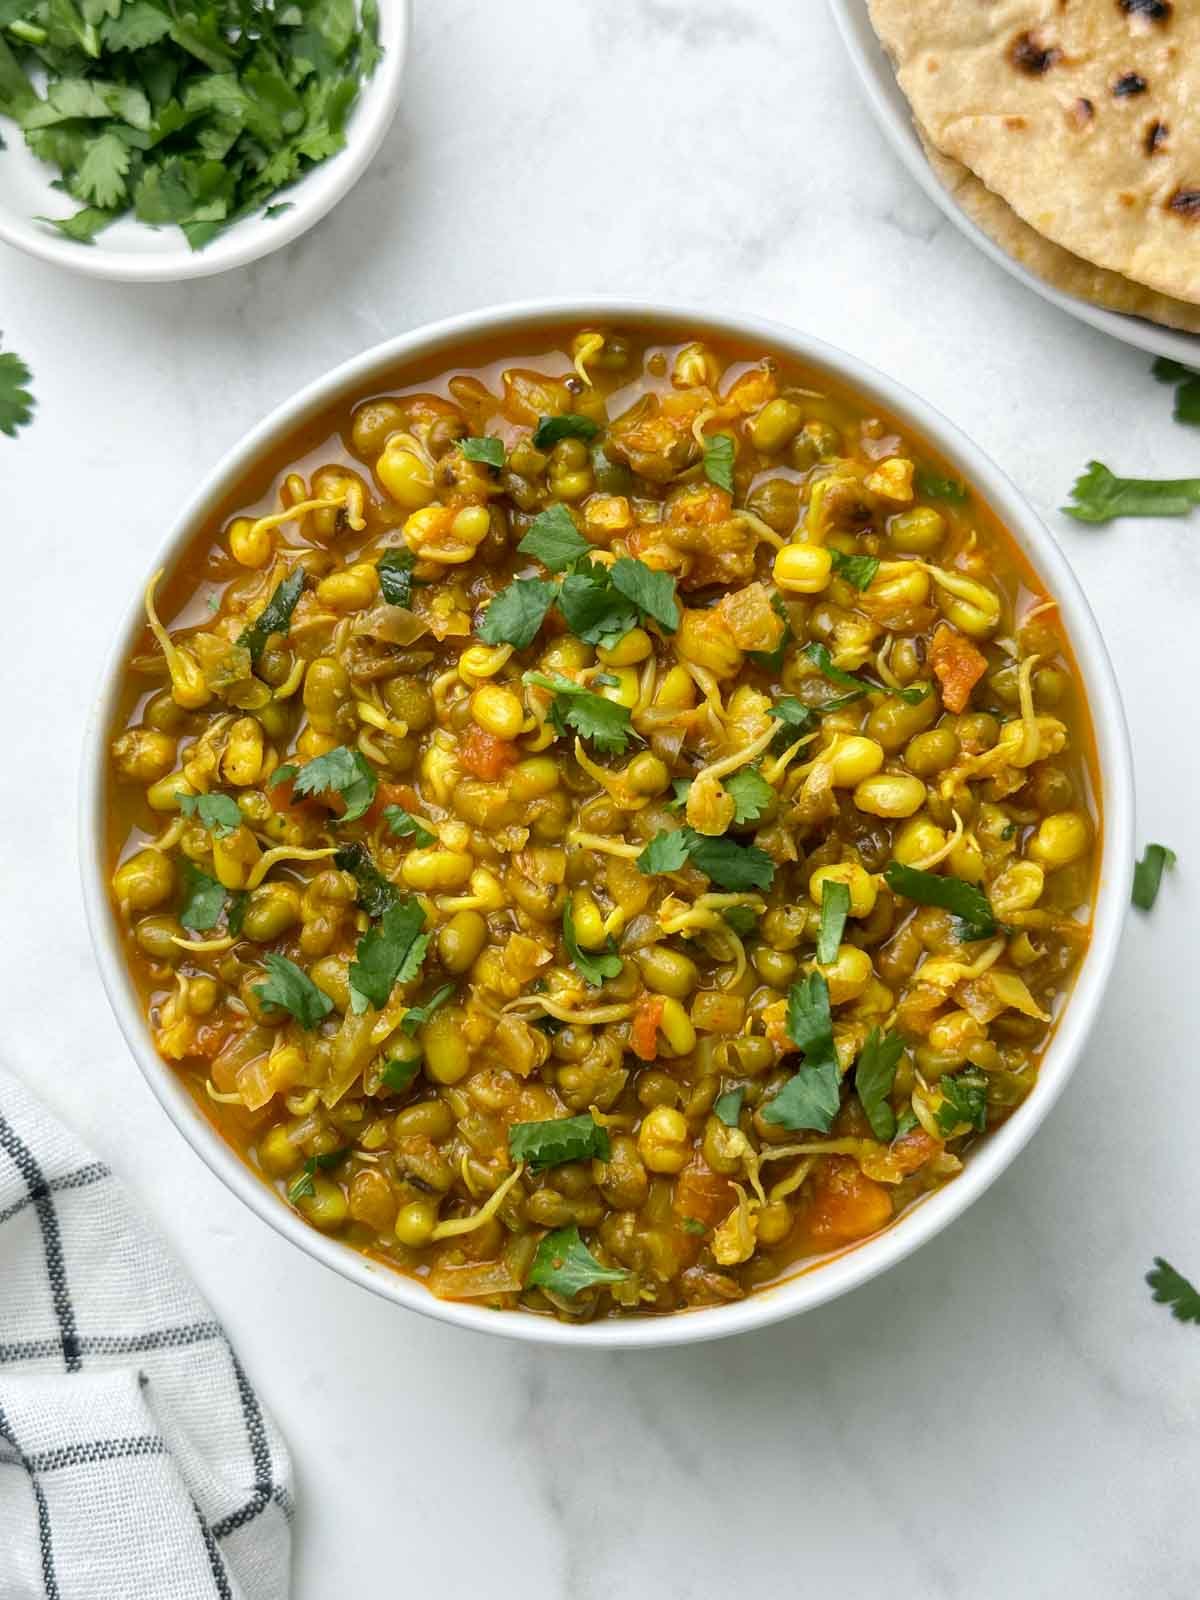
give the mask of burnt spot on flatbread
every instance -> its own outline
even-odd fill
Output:
[[[1075,100],[1068,114],[1077,126],[1081,128],[1087,127],[1092,121],[1095,115],[1094,105],[1091,100],[1084,97]]]
[[[1171,213],[1185,221],[1200,223],[1200,187],[1179,186],[1165,204]]]
[[[1145,152],[1149,157],[1160,153],[1165,145],[1169,132],[1169,125],[1155,119],[1147,126],[1144,143]]]
[[[1058,47],[1044,44],[1036,34],[1027,31],[1018,35],[1013,41],[1009,50],[1009,59],[1016,69],[1030,76],[1040,76],[1061,60],[1062,52]]]
[[[1127,98],[1143,94],[1147,88],[1147,82],[1140,74],[1131,71],[1123,74],[1113,84],[1112,93],[1116,98]]]
[[[1004,117],[1004,127],[1010,131],[1022,131],[1026,129],[1028,125],[1025,117],[1017,115],[1012,115]]]
[[[1173,7],[1169,0],[1117,0],[1119,9],[1127,15],[1141,17],[1156,23],[1165,23],[1170,17]]]

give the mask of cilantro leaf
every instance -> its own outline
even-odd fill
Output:
[[[69,216],[61,218],[38,215],[35,220],[45,223],[76,242],[90,245],[98,233],[115,221],[120,213],[89,206],[83,208]]]
[[[1061,508],[1064,513],[1080,521],[1099,524],[1124,516],[1186,516],[1193,506],[1200,503],[1200,478],[1174,480],[1121,478],[1115,475],[1101,462],[1091,461],[1071,489],[1071,503]]]
[[[1169,358],[1159,357],[1152,364],[1152,373],[1159,381],[1177,384],[1173,416],[1176,421],[1189,424],[1200,424],[1200,373]]]
[[[0,432],[11,438],[15,436],[18,428],[30,424],[35,403],[27,386],[31,380],[31,373],[26,364],[13,352],[0,353]]]
[[[790,613],[780,594],[776,592],[771,597],[771,606],[784,625],[777,644],[771,651],[747,651],[748,658],[764,672],[778,674],[782,667],[788,646],[794,639]]]
[[[315,1195],[314,1178],[318,1171],[333,1169],[350,1153],[348,1147],[306,1159],[300,1172],[292,1181],[288,1188],[288,1198],[294,1203],[303,1198]]]
[[[910,867],[893,860],[885,868],[884,877],[890,888],[898,894],[919,904],[935,906],[950,911],[958,920],[958,936],[967,942],[989,938],[995,933],[997,924],[988,899],[978,887],[962,879]]]
[[[426,1003],[408,1008],[399,1023],[403,1032],[410,1037],[415,1035],[419,1027],[425,1024],[453,993],[455,987],[453,983],[448,983],[438,988]]]
[[[541,579],[516,579],[489,602],[484,618],[477,631],[480,638],[489,645],[509,644],[518,649],[525,649],[535,638],[556,595],[555,587]]]
[[[734,469],[736,446],[733,437],[727,433],[717,433],[706,438],[703,459],[704,474],[708,481],[732,495],[734,491]]]
[[[734,824],[739,825],[759,819],[775,799],[775,792],[756,767],[745,767],[723,781],[724,790],[735,801]]]
[[[550,448],[564,438],[577,438],[588,442],[600,432],[599,425],[591,419],[575,413],[565,413],[555,416],[541,416],[532,435],[532,444],[536,449],[543,450]]]
[[[217,839],[226,838],[242,825],[242,816],[237,804],[230,796],[218,793],[214,794],[189,795],[181,793],[179,797],[180,810],[186,816],[195,816]]]
[[[333,1010],[333,1001],[317,987],[306,973],[292,961],[274,952],[269,952],[263,957],[269,976],[265,983],[254,986],[254,993],[264,1005],[277,1006],[287,1011],[307,1030],[311,1030]]]
[[[812,730],[818,719],[817,713],[794,696],[782,696],[768,711],[769,716],[779,721],[787,732],[789,743],[794,735],[802,735]]]
[[[227,892],[222,884],[188,860],[183,866],[183,899],[179,917],[180,924],[189,931],[208,932],[218,924],[226,903]]]
[[[727,906],[722,912],[723,919],[734,932],[743,938],[754,931],[758,924],[759,914],[747,906]]]
[[[356,842],[339,849],[333,859],[337,869],[351,873],[357,884],[357,903],[371,918],[379,918],[400,899],[400,894],[374,863],[367,849],[360,843]]]
[[[425,911],[415,898],[407,898],[388,905],[379,921],[364,934],[358,943],[355,960],[349,964],[349,979],[352,1011],[360,1015],[369,1004],[380,1010],[386,1005],[395,984],[410,982],[419,972],[432,936],[425,932]]]
[[[569,959],[590,987],[600,987],[606,980],[617,976],[623,970],[623,962],[617,953],[615,940],[610,936],[602,952],[585,952],[579,947],[574,924],[572,898],[568,894],[564,906],[562,924],[564,943]]]
[[[937,1083],[944,1098],[936,1113],[938,1124],[944,1136],[953,1136],[954,1130],[964,1124],[980,1133],[985,1130],[987,1122],[987,1077],[980,1069],[971,1067],[952,1075],[944,1075]]]
[[[344,823],[356,820],[370,808],[377,790],[377,778],[371,766],[359,751],[339,746],[325,754],[309,761],[299,768],[292,781],[294,793],[299,796],[338,793],[343,800],[345,808],[339,820]]]
[[[968,497],[968,490],[961,481],[944,477],[926,468],[918,468],[915,474],[914,482],[918,494],[926,498],[939,499],[957,502],[965,501]]]
[[[789,1037],[803,1053],[807,1066],[815,1066],[831,1061],[837,1065],[833,1039],[829,991],[826,979],[818,972],[812,972],[790,988],[786,1028]]]
[[[306,574],[302,567],[296,566],[277,586],[260,615],[238,637],[237,644],[248,649],[253,662],[257,663],[270,637],[275,633],[285,637],[289,630],[291,617],[305,584]]]
[[[610,645],[638,624],[641,616],[638,607],[617,589],[609,569],[600,563],[587,561],[579,564],[564,578],[558,593],[558,606],[570,631],[583,641],[595,645]]]
[[[802,654],[813,663],[827,680],[852,692],[825,703],[821,710],[831,711],[851,703],[868,692],[881,692],[900,699],[906,704],[913,705],[921,703],[930,692],[928,686],[896,687],[861,679],[835,666],[827,646],[814,640],[803,648]]]
[[[540,1287],[568,1299],[573,1299],[582,1291],[600,1284],[620,1282],[630,1275],[623,1269],[608,1269],[601,1266],[583,1243],[577,1224],[546,1235],[539,1244],[526,1280],[527,1287]]]
[[[406,609],[411,606],[413,581],[412,574],[416,559],[414,553],[406,549],[392,548],[386,551],[376,563],[382,597],[386,602]]]
[[[497,471],[503,468],[505,459],[505,448],[502,440],[495,436],[474,436],[463,439],[460,443],[461,452],[465,459],[484,464]]]
[[[841,1074],[834,1045],[828,986],[820,972],[813,972],[790,990],[787,1020],[787,1034],[803,1053],[804,1064],[762,1110],[763,1120],[792,1130],[808,1129],[823,1133],[828,1132],[840,1107]]]
[[[681,1227],[688,1233],[700,1236],[707,1233],[708,1229],[705,1223],[693,1217],[684,1216],[681,1220]]]
[[[659,830],[647,844],[636,859],[637,868],[646,875],[670,873],[681,869],[688,857],[688,830],[684,828]]]
[[[526,1162],[530,1171],[535,1173],[563,1163],[593,1159],[607,1161],[611,1154],[610,1138],[606,1128],[595,1121],[590,1111],[574,1117],[518,1123],[510,1126],[508,1132],[509,1152],[514,1162]]]
[[[836,961],[851,903],[850,891],[846,883],[827,878],[822,881],[821,913],[816,953],[817,963],[827,965]]]
[[[667,573],[655,571],[639,559],[620,557],[609,570],[613,586],[623,595],[635,604],[643,615],[652,619],[668,632],[675,632],[679,625],[680,613],[676,595],[676,580]]]
[[[885,1142],[890,1141],[897,1132],[896,1119],[889,1101],[899,1062],[904,1050],[904,1039],[897,1033],[882,1034],[877,1026],[873,1026],[859,1055],[855,1069],[855,1084],[859,1099],[875,1138]]]
[[[591,545],[578,531],[571,515],[565,504],[557,503],[538,514],[517,547],[518,552],[539,560],[550,572],[562,572],[590,553]]]
[[[1152,1290],[1154,1302],[1168,1305],[1174,1317],[1182,1322],[1200,1324],[1200,1293],[1189,1280],[1184,1277],[1163,1258],[1155,1256],[1153,1269],[1147,1274],[1145,1280]]]
[[[752,889],[768,889],[773,881],[775,863],[760,847],[741,845],[732,840],[701,835],[688,828],[688,852],[695,866],[720,888],[734,893]]]
[[[412,837],[415,844],[419,847],[425,847],[435,842],[435,835],[425,828],[406,810],[398,805],[390,805],[383,810],[382,816],[391,834],[396,837]]]
[[[848,555],[838,550],[830,548],[830,553],[833,565],[833,571],[843,578],[855,588],[861,591],[866,590],[874,579],[880,566],[879,558],[863,554]]]
[[[714,1103],[713,1112],[726,1126],[737,1127],[745,1093],[745,1089],[740,1087],[721,1094]]]
[[[408,1088],[420,1069],[421,1061],[419,1055],[411,1060],[389,1059],[384,1065],[380,1074],[380,1084],[395,1093],[402,1092]]]
[[[91,201],[99,208],[109,209],[118,205],[126,197],[126,178],[132,162],[132,153],[128,144],[114,133],[108,132],[100,135],[91,141],[73,179],[73,190],[80,198]]]
[[[590,691],[562,675],[526,672],[522,681],[551,691],[554,697],[550,710],[551,722],[563,733],[568,725],[583,738],[589,739],[600,752],[612,754],[623,752],[633,734],[628,708]]]
[[[1164,870],[1173,868],[1177,860],[1175,852],[1161,844],[1151,843],[1145,847],[1142,859],[1135,864],[1132,891],[1132,903],[1141,910],[1148,911],[1153,908],[1160,888]]]

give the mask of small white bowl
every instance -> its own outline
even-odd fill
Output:
[[[266,219],[261,211],[230,226],[202,250],[193,251],[178,226],[155,227],[125,217],[101,232],[91,245],[74,242],[36,217],[70,215],[80,204],[49,185],[58,170],[33,156],[14,122],[0,117],[7,148],[0,155],[0,239],[42,260],[94,278],[144,283],[177,281],[208,276],[253,262],[293,241],[319,221],[357,182],[381,145],[398,107],[410,27],[410,0],[380,0],[379,40],[383,53],[371,77],[365,81],[346,125],[346,146],[266,203],[290,204],[277,218]]]
[[[383,389],[400,368],[410,383],[435,374],[461,345],[503,336],[518,351],[525,336],[549,326],[607,323],[626,328],[645,326],[693,338],[706,330],[763,353],[776,352],[829,373],[881,407],[935,447],[986,498],[1057,602],[1076,657],[1096,736],[1100,774],[1101,850],[1091,944],[1042,1063],[1036,1089],[1007,1122],[979,1143],[957,1179],[926,1197],[880,1235],[735,1304],[640,1319],[611,1319],[577,1327],[524,1311],[499,1312],[434,1298],[419,1282],[315,1231],[244,1163],[201,1114],[182,1083],[156,1052],[123,957],[104,870],[107,745],[124,661],[143,625],[142,605],[136,598],[120,628],[85,738],[80,789],[80,856],[86,910],[101,975],[121,1028],[149,1084],[176,1125],[209,1167],[263,1219],[307,1253],[395,1303],[459,1326],[524,1340],[580,1347],[658,1347],[710,1339],[761,1327],[830,1300],[895,1264],[961,1214],[1008,1166],[1053,1106],[1079,1058],[1108,985],[1129,900],[1134,856],[1134,799],[1131,750],[1119,693],[1104,644],[1080,587],[1050,534],[1004,473],[939,412],[868,365],[813,338],[768,321],[657,304],[593,299],[500,306],[443,321],[378,345],[316,380],[273,412],[215,467],[187,504],[149,569],[170,568],[241,477],[326,407]]]

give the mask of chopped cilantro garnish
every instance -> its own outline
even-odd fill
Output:
[[[568,1299],[573,1299],[582,1291],[600,1284],[620,1282],[629,1276],[626,1270],[603,1268],[583,1243],[577,1224],[547,1234],[539,1244],[526,1280],[527,1287],[540,1287]]]
[[[416,899],[409,898],[388,905],[379,920],[359,939],[355,959],[349,966],[351,1006],[354,1013],[363,1013],[369,1004],[381,1010],[387,1003],[395,984],[410,982],[419,971],[432,935],[423,931],[426,919],[424,910]]]
[[[179,797],[180,809],[183,815],[194,817],[217,838],[226,838],[242,825],[242,817],[236,802],[228,795],[217,793],[212,794],[190,795],[180,793]]]
[[[600,432],[598,424],[590,418],[574,413],[564,413],[556,416],[541,416],[532,435],[533,446],[540,450],[549,449],[564,438],[577,438],[588,442]]]
[[[699,1236],[704,1235],[708,1230],[706,1224],[698,1219],[684,1216],[681,1220],[681,1226],[686,1232]]]
[[[277,585],[262,612],[238,637],[237,644],[248,649],[253,662],[257,663],[269,638],[275,633],[285,637],[289,630],[291,617],[304,586],[306,574],[302,567],[297,566]]]
[[[918,494],[926,498],[938,499],[957,502],[965,501],[968,497],[968,490],[961,481],[944,477],[926,468],[918,468],[915,474],[914,482]]]
[[[525,649],[535,638],[556,595],[555,586],[541,579],[516,579],[490,601],[482,622],[477,630],[479,637],[489,645],[509,644],[518,649]]]
[[[895,697],[910,705],[920,704],[929,694],[929,686],[895,687],[861,679],[835,666],[827,646],[815,641],[805,646],[802,652],[818,669],[827,680],[851,692],[825,704],[821,709],[828,711],[840,708],[869,692],[881,692]]]
[[[743,937],[753,932],[759,920],[759,914],[747,906],[730,906],[723,909],[722,918],[735,933]]]
[[[351,872],[358,886],[357,903],[370,917],[379,918],[400,899],[400,894],[374,863],[368,851],[361,843],[356,842],[338,850],[333,859],[339,870]]]
[[[590,1111],[574,1117],[511,1124],[508,1133],[509,1152],[514,1162],[525,1162],[533,1173],[569,1162],[595,1159],[607,1162],[611,1153],[610,1139],[607,1129],[595,1121]]]
[[[413,581],[412,574],[416,559],[414,553],[404,548],[391,548],[384,553],[376,563],[382,597],[387,603],[406,608],[411,606]]]
[[[421,1060],[419,1056],[409,1060],[389,1059],[384,1065],[380,1074],[380,1084],[395,1093],[402,1092],[408,1088],[420,1069]]]
[[[300,766],[292,779],[294,793],[298,796],[338,793],[343,800],[345,808],[339,820],[344,823],[359,819],[371,807],[377,790],[377,778],[371,766],[359,751],[340,746]]]
[[[0,432],[11,438],[15,436],[18,428],[30,424],[35,402],[27,386],[31,380],[30,370],[18,355],[10,351],[0,353]],[[4,98],[5,89],[2,64],[0,62],[0,110],[5,109]],[[4,46],[0,40],[0,50]]]
[[[873,556],[862,554],[848,555],[835,549],[830,549],[833,566],[833,571],[861,592],[867,589],[877,574],[880,563],[879,559]]]
[[[707,437],[704,448],[703,464],[706,478],[713,484],[731,494],[734,492],[734,467],[736,448],[732,434],[718,433]]]
[[[461,452],[465,459],[478,463],[484,464],[497,471],[503,468],[505,457],[505,448],[502,440],[495,436],[475,436],[464,438],[460,443]]]
[[[772,674],[778,674],[782,667],[788,646],[794,639],[790,616],[785,603],[778,592],[771,595],[771,606],[784,625],[780,634],[778,644],[770,651],[747,651],[748,659],[765,672]]]
[[[781,738],[785,733],[788,744],[797,737],[811,731],[818,721],[818,714],[794,696],[782,696],[769,710],[768,715],[783,724]]]
[[[179,917],[180,924],[190,931],[203,933],[212,930],[219,921],[226,902],[227,892],[223,885],[188,860],[183,867],[183,899]]]
[[[602,952],[586,952],[580,948],[576,935],[573,915],[572,900],[569,895],[565,901],[562,922],[564,944],[570,960],[589,986],[600,987],[606,980],[617,976],[622,970],[623,962],[617,953],[615,941],[610,935]]]
[[[827,965],[836,961],[850,907],[851,899],[847,883],[827,878],[822,881],[820,921],[816,953],[818,964]]]
[[[1200,1324],[1200,1293],[1193,1284],[1169,1264],[1164,1258],[1155,1256],[1153,1269],[1146,1276],[1146,1282],[1152,1289],[1154,1302],[1168,1305],[1173,1316],[1182,1322]]]
[[[959,937],[967,941],[989,938],[996,932],[996,921],[987,897],[977,886],[959,878],[910,867],[893,860],[885,868],[884,876],[889,886],[897,893],[919,904],[934,906],[950,911],[958,920]]]
[[[745,1089],[740,1087],[720,1094],[713,1105],[713,1112],[721,1122],[730,1127],[737,1127],[745,1093]]]
[[[904,1041],[901,1035],[891,1032],[884,1034],[874,1025],[861,1049],[855,1068],[855,1083],[859,1099],[875,1137],[884,1142],[890,1141],[897,1132],[896,1118],[889,1101],[898,1065],[904,1049]]]
[[[435,843],[435,835],[419,823],[409,812],[399,805],[393,804],[384,808],[382,815],[390,833],[395,837],[412,837],[416,847],[425,847]]]
[[[733,800],[735,805],[734,824],[739,825],[759,819],[775,799],[775,792],[756,767],[745,767],[723,781],[724,790]]]
[[[1161,884],[1164,871],[1175,866],[1177,858],[1174,851],[1160,844],[1150,843],[1145,848],[1142,859],[1135,864],[1132,891],[1132,903],[1141,910],[1148,911],[1154,906]]]
[[[954,1075],[944,1075],[938,1083],[943,1099],[936,1112],[938,1124],[944,1136],[954,1136],[954,1130],[966,1126],[980,1132],[985,1130],[987,1122],[987,1075],[977,1068],[967,1068]]]
[[[765,1121],[792,1130],[810,1129],[822,1133],[828,1132],[840,1106],[840,1070],[834,1045],[828,986],[821,973],[813,972],[790,989],[786,1032],[804,1055],[804,1064],[761,1111]]]
[[[1174,480],[1122,478],[1115,475],[1100,461],[1090,461],[1086,470],[1075,482],[1071,491],[1072,503],[1061,507],[1064,513],[1080,521],[1099,524],[1124,516],[1184,516],[1200,501],[1200,478]]]
[[[659,830],[636,859],[639,870],[648,875],[678,871],[689,857],[701,872],[720,888],[734,892],[752,889],[768,889],[773,879],[774,864],[769,856],[756,846],[744,846],[726,838],[703,835],[688,827],[671,830]]]
[[[447,983],[434,992],[430,999],[423,1004],[409,1007],[400,1021],[400,1027],[407,1036],[414,1036],[420,1026],[424,1025],[454,992],[454,983]]]
[[[288,1199],[294,1203],[303,1198],[313,1196],[315,1192],[314,1178],[318,1171],[329,1170],[337,1166],[349,1153],[348,1147],[339,1150],[312,1157],[306,1159],[300,1172],[292,1181],[288,1188]]]
[[[667,573],[654,570],[638,559],[620,557],[608,571],[614,588],[632,602],[643,615],[655,621],[668,632],[675,632],[679,626],[680,614],[675,594],[676,580]]]
[[[292,961],[274,952],[268,952],[263,958],[269,974],[266,982],[254,986],[254,993],[264,1005],[277,1006],[287,1011],[306,1029],[313,1029],[333,1008],[333,1001],[317,987],[306,973]]]
[[[571,633],[587,644],[610,646],[639,623],[640,617],[638,606],[616,587],[609,568],[589,560],[578,563],[563,580],[558,593],[558,606]]]
[[[682,827],[677,829],[664,829],[657,832],[642,850],[636,861],[639,870],[645,875],[666,874],[680,870],[688,858],[688,828]]]
[[[554,696],[550,709],[550,720],[561,734],[570,727],[583,738],[590,740],[600,752],[612,754],[623,752],[633,735],[628,708],[592,692],[562,675],[529,672],[523,675],[523,682],[549,690]]]
[[[590,553],[591,547],[588,542],[577,530],[573,519],[566,505],[556,503],[536,516],[528,531],[517,546],[518,552],[539,560],[550,572],[562,572]]]

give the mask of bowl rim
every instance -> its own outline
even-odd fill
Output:
[[[32,218],[18,215],[0,205],[0,240],[31,256],[89,278],[118,282],[161,283],[194,280],[243,267],[286,246],[314,226],[355,187],[386,137],[400,104],[400,92],[411,42],[412,0],[389,0],[380,10],[380,40],[384,50],[372,76],[363,83],[346,125],[346,146],[271,199],[291,203],[291,209],[277,219],[265,220],[260,213],[240,220],[203,250],[192,252],[180,234],[175,248],[153,254],[106,246],[103,239],[91,246],[78,244]]]
[[[392,1302],[455,1326],[530,1342],[585,1348],[652,1348],[702,1341],[763,1327],[831,1300],[902,1260],[964,1212],[1009,1165],[1053,1107],[1078,1061],[1109,983],[1129,902],[1134,856],[1134,785],[1130,740],[1115,675],[1094,617],[1074,574],[1045,525],[1002,470],[938,410],[869,364],[805,332],[759,317],[670,303],[598,295],[508,303],[449,317],[378,343],[321,375],[276,407],[214,466],[185,504],[148,570],[172,564],[236,479],[273,445],[330,404],[384,379],[391,369],[439,359],[469,340],[509,334],[514,340],[551,326],[600,320],[695,335],[706,332],[757,345],[824,370],[866,398],[873,398],[942,453],[985,498],[1057,602],[1086,693],[1096,741],[1103,827],[1091,942],[1042,1063],[1036,1089],[1009,1120],[979,1145],[956,1180],[928,1196],[882,1233],[735,1304],[575,1326],[527,1311],[491,1311],[463,1302],[437,1300],[421,1283],[318,1232],[286,1206],[209,1124],[182,1084],[155,1052],[122,954],[103,872],[106,735],[118,693],[120,666],[142,621],[141,599],[135,595],[112,641],[85,732],[79,786],[79,857],[85,910],[101,979],[121,1030],[149,1086],[179,1131],[214,1174],[264,1221],[315,1259]]]

